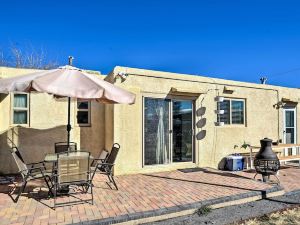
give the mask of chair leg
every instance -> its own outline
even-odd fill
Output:
[[[91,190],[92,200],[92,206],[94,202],[93,195],[93,187],[92,182],[90,186]]]
[[[15,200],[15,202],[18,202],[18,200],[20,196],[23,192],[27,184],[27,183],[26,179],[22,184],[22,185],[17,196]]]
[[[54,193],[54,211],[56,208],[56,204],[57,190],[57,184],[54,184],[54,190],[55,188]]]
[[[92,181],[94,177],[98,168],[97,166],[93,172],[91,179]]]
[[[118,187],[114,179],[112,174],[110,174],[110,178],[116,189],[117,191],[118,189]]]
[[[259,173],[256,173],[253,179],[255,179],[258,174]]]
[[[277,184],[280,185],[280,181],[277,175],[275,173],[274,175],[278,182]]]
[[[53,185],[51,179],[52,178],[47,177],[45,175],[44,179],[47,186],[49,190],[48,194],[52,197],[53,196],[53,192],[52,192]],[[51,182],[52,187],[50,187],[49,182],[50,181],[50,184]],[[49,181],[47,181],[47,178],[49,179]]]
[[[108,177],[110,183],[112,183],[113,182],[110,176],[112,175],[109,173],[107,173],[107,177]]]

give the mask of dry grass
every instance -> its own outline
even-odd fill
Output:
[[[300,208],[294,208],[296,209],[292,209],[281,212],[279,212],[268,215],[262,217],[247,221],[248,222],[243,223],[243,225],[295,225],[299,224],[300,225]]]

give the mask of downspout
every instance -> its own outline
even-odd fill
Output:
[[[278,122],[278,135],[277,133],[278,136],[277,141],[281,140],[280,139],[280,107],[277,107]],[[276,91],[277,95],[277,103],[279,103],[279,91],[275,89],[273,90]]]

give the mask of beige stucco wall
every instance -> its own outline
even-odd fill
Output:
[[[286,88],[268,85],[255,84],[203,77],[146,70],[122,67],[115,67],[106,79],[111,80],[115,80],[115,84],[134,92],[136,95],[136,103],[133,105],[118,105],[114,106],[113,120],[111,118],[111,124],[114,132],[111,142],[120,142],[121,148],[115,168],[115,174],[148,172],[152,172],[192,167],[217,167],[223,157],[235,152],[242,151],[240,148],[233,149],[235,145],[241,146],[245,142],[255,145],[259,145],[259,140],[265,137],[271,138],[275,141],[283,138],[283,127],[282,108],[277,109],[273,106],[283,98],[289,98],[295,101],[299,101],[300,97],[300,92],[298,89]],[[182,92],[188,90],[194,94],[199,93],[195,98],[196,115],[195,116],[195,163],[173,163],[168,165],[142,166],[143,152],[143,97],[151,97],[166,98],[175,94],[169,91],[173,87],[184,90]],[[227,125],[220,127],[214,125],[217,119],[215,112],[217,104],[214,99],[217,95],[232,98],[240,98],[246,101],[246,125]],[[126,80],[122,82],[115,76],[120,72],[124,72],[129,75]],[[198,120],[206,120],[205,127],[197,127]],[[227,94],[223,92],[224,86],[235,91],[231,94]],[[205,109],[205,114],[202,116],[197,116],[197,112]],[[300,120],[298,105],[297,106],[297,119]],[[181,93],[184,97],[188,93]],[[181,95],[176,97],[180,99]],[[299,133],[297,132],[299,141]]]
[[[105,79],[136,94],[136,102],[132,105],[104,105],[94,102],[92,104],[91,116],[92,122],[90,127],[79,127],[76,123],[76,101],[72,102],[71,112],[73,128],[71,134],[71,139],[79,144],[81,149],[91,151],[94,156],[98,155],[103,148],[110,149],[114,142],[120,143],[121,147],[115,167],[115,174],[143,173],[154,172],[194,167],[217,167],[219,162],[224,156],[242,150],[238,148],[234,149],[235,145],[241,146],[244,141],[253,145],[258,145],[261,138],[267,137],[277,140],[283,138],[283,120],[282,107],[278,110],[274,105],[283,98],[289,99],[299,103],[300,95],[300,90],[267,85],[245,83],[205,77],[121,67],[116,67]],[[187,97],[195,99],[195,162],[175,163],[165,165],[143,166],[143,97],[169,98],[170,96],[181,99]],[[30,125],[25,127],[14,127],[11,123],[11,96],[0,94],[0,173],[15,172],[15,165],[8,151],[12,141],[19,147],[26,161],[31,162],[42,160],[47,152],[54,152],[54,142],[66,141],[67,104],[66,100],[58,100],[47,94],[30,93]],[[214,111],[217,105],[214,99],[217,95],[232,98],[240,98],[246,101],[246,125],[232,125],[220,127],[215,126],[217,117]],[[29,73],[34,70],[7,68],[0,67],[0,77],[7,77]],[[123,82],[115,76],[120,72],[126,72],[130,76]],[[223,92],[224,86],[235,91],[231,95]],[[299,104],[297,104],[297,121],[300,121]],[[200,128],[199,121],[206,121],[205,125]],[[179,92],[170,92],[171,88],[177,88]],[[300,132],[297,132],[297,138],[300,142]],[[205,109],[203,116],[198,114]]]
[[[30,122],[28,126],[15,126],[12,124],[11,101],[11,95],[1,94],[0,103],[0,173],[12,173],[16,172],[16,166],[10,155],[9,149],[12,144],[18,146],[24,159],[27,163],[41,161],[44,159],[46,153],[54,152],[54,142],[66,141],[67,107],[67,99],[56,99],[51,95],[40,93],[29,93],[29,114]],[[85,127],[79,126],[76,122],[76,100],[72,100],[71,111],[71,122],[72,126],[71,137],[71,141],[77,142],[78,148],[85,150],[90,151],[93,156],[98,156],[104,147],[105,143],[104,136],[105,129],[104,114],[105,105],[94,102],[91,103],[91,126]],[[35,70],[0,67],[0,78],[16,76],[33,72]]]

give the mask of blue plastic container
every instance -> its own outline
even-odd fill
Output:
[[[232,156],[227,156],[226,159],[226,169],[230,171],[238,171],[243,170],[244,166],[244,158],[243,156],[239,156],[231,155]]]

